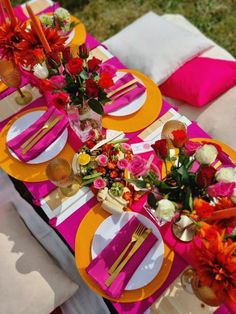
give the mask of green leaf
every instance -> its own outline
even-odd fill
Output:
[[[84,80],[88,79],[88,77],[89,77],[87,72],[84,70],[78,75]]]
[[[128,182],[132,183],[137,187],[143,189],[141,188],[146,188],[146,182],[142,180],[133,180],[129,179]]]
[[[153,193],[149,193],[151,194],[148,194],[147,202],[151,208],[156,208],[157,201]]]
[[[99,101],[95,99],[90,99],[88,102],[89,105],[92,110],[101,115],[104,113],[103,107]]]
[[[187,170],[183,164],[177,171],[177,173],[179,173],[182,177],[183,184],[184,183],[188,183],[189,179],[189,175]]]

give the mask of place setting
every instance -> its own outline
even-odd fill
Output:
[[[174,254],[164,243],[157,226],[146,217],[138,213],[128,212],[109,216],[98,204],[93,207],[83,220],[77,232],[75,246],[75,258],[78,269],[82,277],[93,290],[103,296],[111,300],[119,300],[119,302],[131,302],[135,300],[141,300],[149,296],[164,283],[169,273],[174,258]],[[81,240],[86,229],[86,224],[90,226],[86,232],[86,239]]]

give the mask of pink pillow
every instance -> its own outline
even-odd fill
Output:
[[[182,66],[167,80],[160,86],[161,93],[166,96],[184,101],[194,106],[200,107],[205,105],[235,85],[236,85],[236,61],[230,61],[222,60],[200,57],[196,57]]]

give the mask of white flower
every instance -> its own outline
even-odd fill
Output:
[[[52,26],[53,24],[53,18],[54,20],[53,16],[50,16],[46,14],[43,14],[39,16],[41,23],[47,27]]]
[[[156,216],[162,218],[167,221],[170,221],[174,215],[175,213],[175,208],[174,204],[170,201],[166,199],[163,199],[158,202],[158,206],[155,213]]]
[[[35,76],[40,79],[46,79],[48,77],[49,73],[49,71],[48,70],[45,62],[41,63],[43,64],[37,64],[33,67],[33,71]]]
[[[201,164],[209,165],[210,164],[214,162],[218,154],[218,152],[214,145],[208,144],[206,144],[202,146],[196,151],[195,157],[197,161]]]
[[[232,202],[235,204],[236,204],[236,188],[234,188],[234,191],[232,196],[231,197]]]
[[[70,15],[69,11],[61,7],[57,9],[56,9],[54,13],[55,18],[60,20],[62,22],[70,22]]]
[[[234,168],[230,167],[224,167],[217,171],[215,175],[217,181],[220,182],[236,182],[236,173]]]

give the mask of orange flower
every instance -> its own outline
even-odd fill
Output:
[[[199,246],[196,240],[193,243],[194,252],[196,259],[196,270],[200,280],[202,284],[208,286],[213,289],[217,296],[222,297],[222,294],[225,294],[225,298],[229,298],[231,301],[236,302],[236,242],[228,241],[224,241],[224,232],[220,233],[215,229],[217,227],[208,227],[204,226],[203,228],[206,228],[208,235],[211,231],[213,236],[214,233],[214,242],[210,236],[207,240],[202,238],[201,233],[200,236],[201,241]]]
[[[202,219],[209,217],[213,213],[214,209],[214,206],[213,206],[208,202],[200,198],[196,198],[194,201],[194,210],[195,210],[197,215]]]

